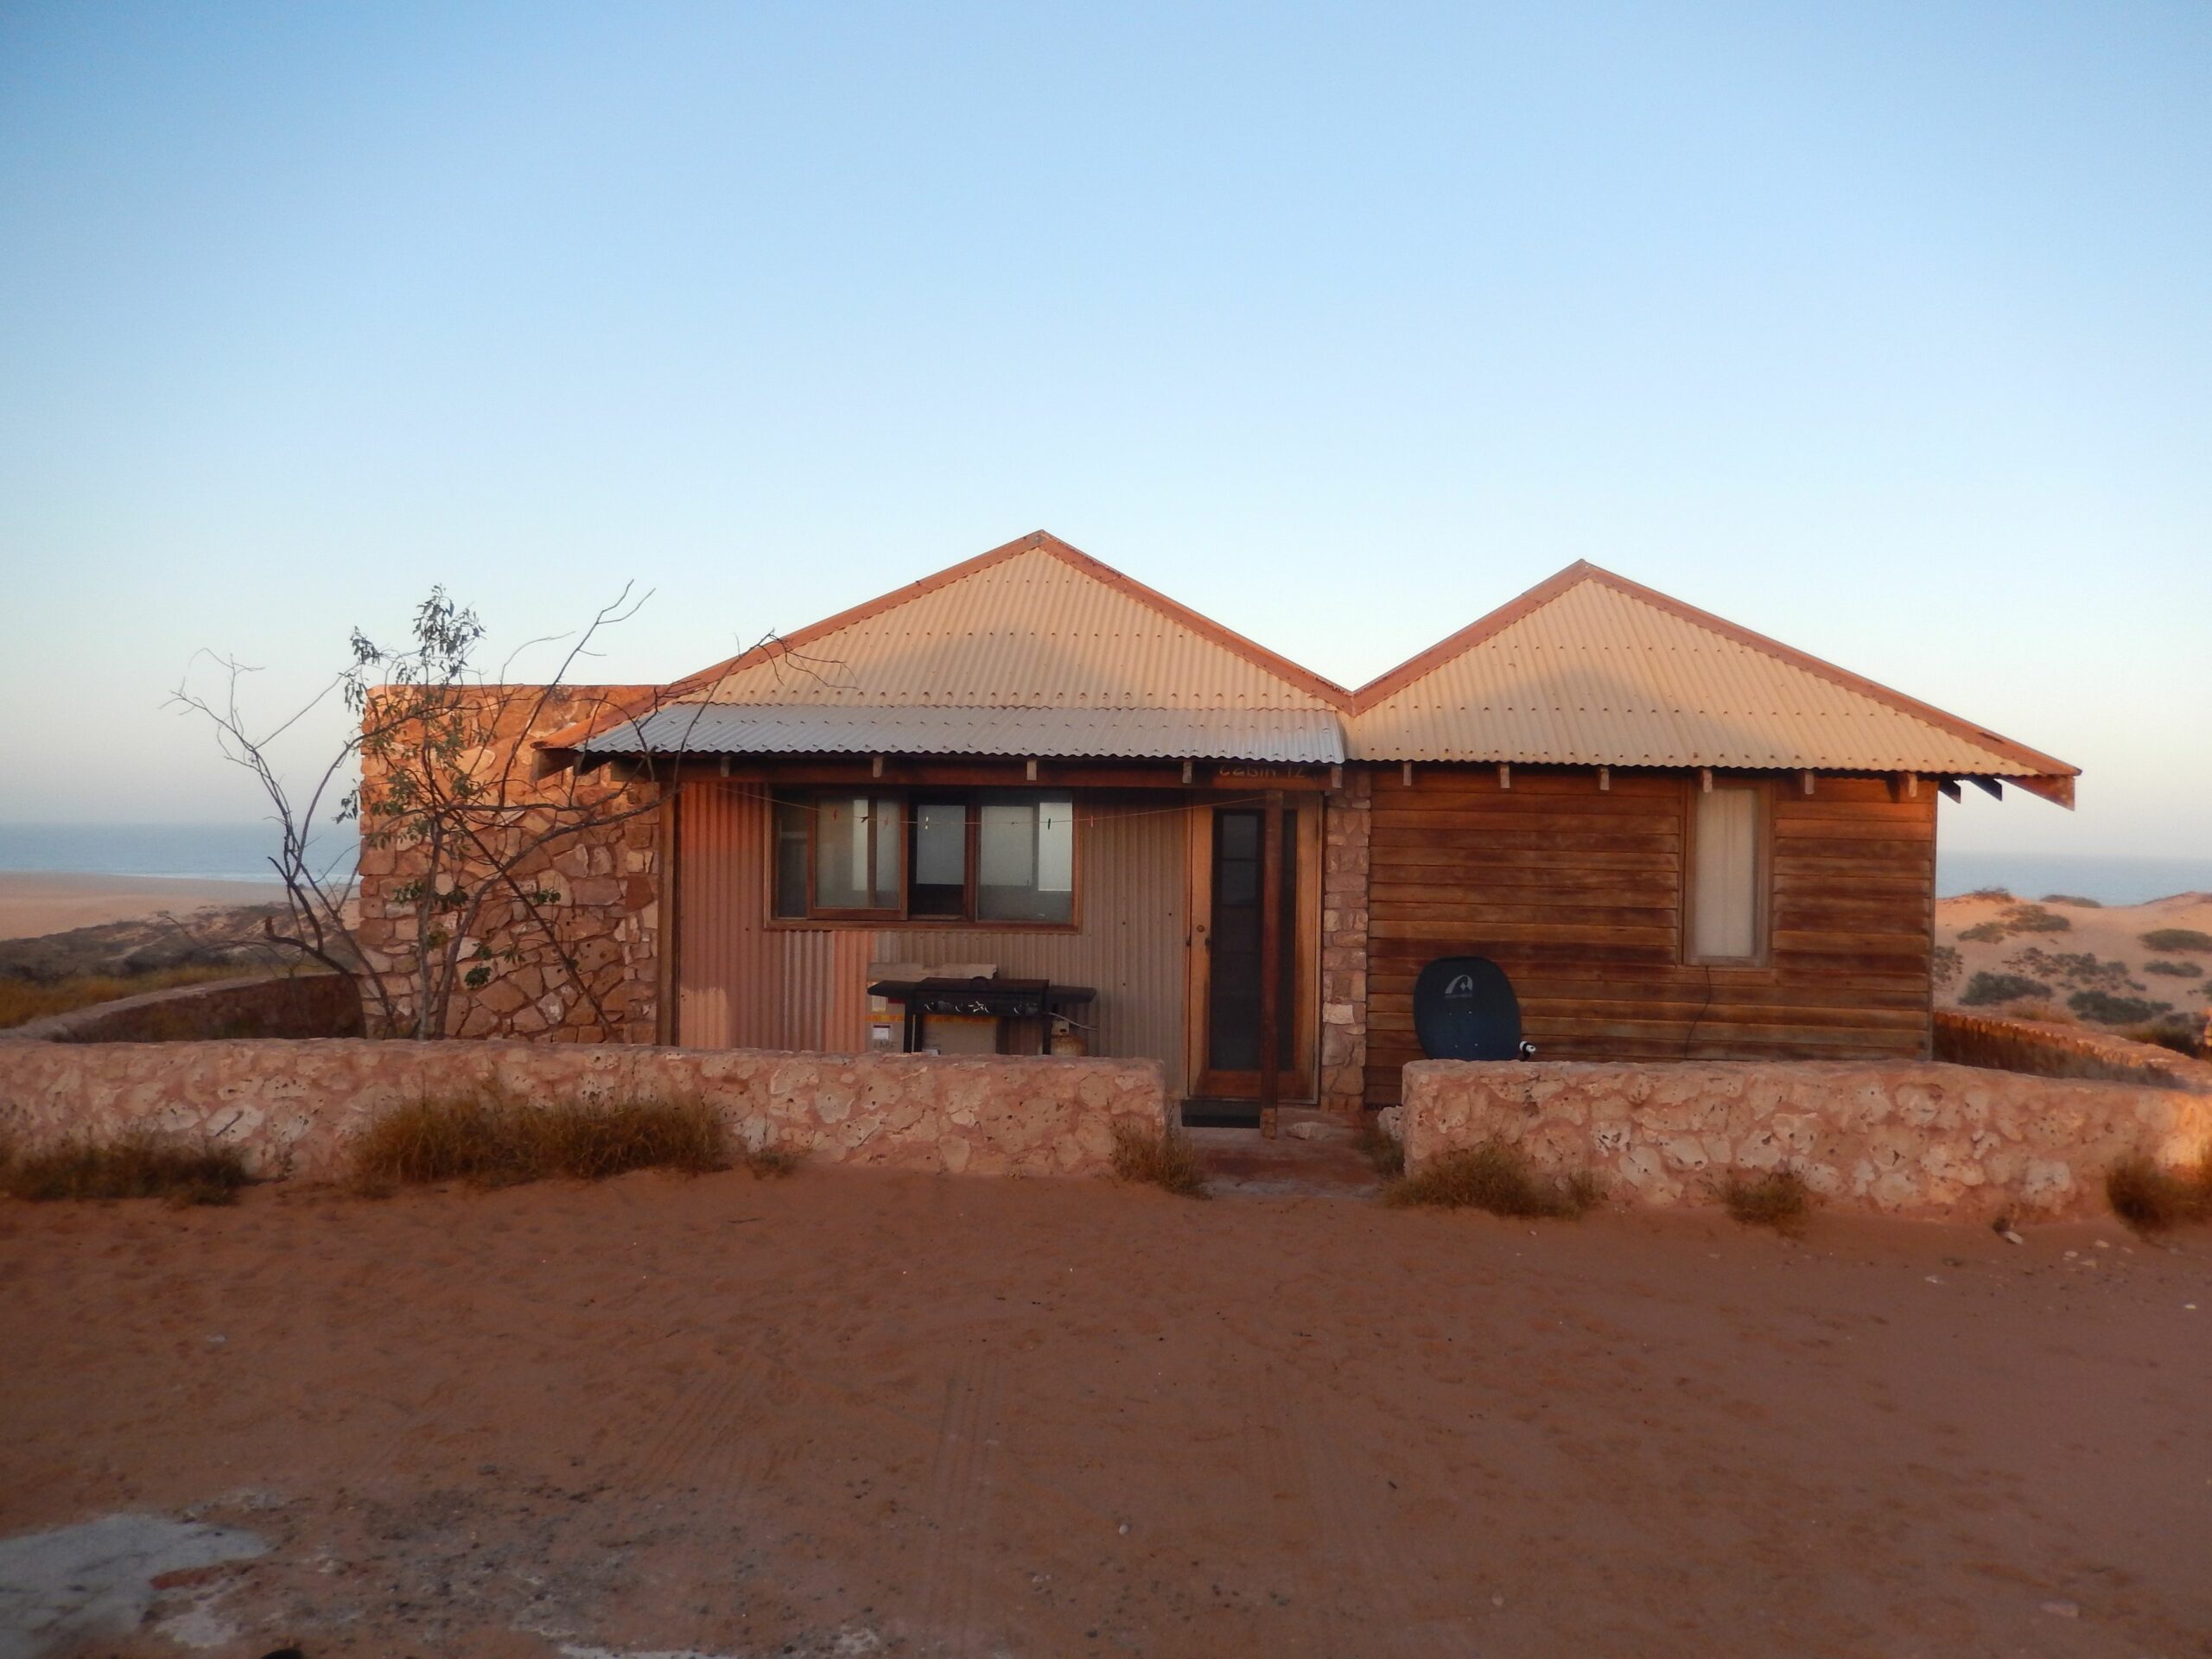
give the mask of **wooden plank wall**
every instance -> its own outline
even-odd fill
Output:
[[[1930,960],[1936,817],[1934,782],[1900,800],[1885,779],[1821,777],[1808,798],[1794,772],[1760,779],[1769,792],[1771,950],[1761,966],[1707,966],[1682,961],[1683,898],[1692,773],[1616,771],[1601,793],[1594,769],[1516,770],[1503,790],[1495,767],[1417,766],[1409,789],[1395,768],[1374,771],[1366,1100],[1372,1106],[1397,1101],[1401,1065],[1421,1056],[1413,1032],[1411,992],[1419,969],[1440,955],[1486,955],[1503,965],[1521,997],[1526,1033],[1545,1058],[1599,1059],[1926,1058],[1930,1046]]]

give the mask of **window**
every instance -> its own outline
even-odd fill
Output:
[[[880,918],[925,921],[1066,924],[1073,920],[1075,841],[1072,798],[995,791],[978,795],[875,796],[827,791],[779,799],[775,804],[772,914],[782,919]]]
[[[814,804],[813,868],[813,906],[818,909],[895,912],[900,904],[899,803],[893,798],[842,796],[819,798]]]
[[[1692,876],[1689,896],[1688,957],[1694,962],[1751,962],[1764,956],[1764,859],[1762,850],[1762,792],[1755,787],[1716,785],[1710,789],[1692,788]]]

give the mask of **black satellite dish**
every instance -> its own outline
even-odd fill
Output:
[[[1421,971],[1414,992],[1415,1033],[1425,1058],[1493,1061],[1533,1058],[1534,1046],[1522,1041],[1519,1004],[1509,978],[1494,961],[1478,957],[1455,957],[1433,960]]]

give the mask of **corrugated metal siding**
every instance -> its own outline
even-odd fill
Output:
[[[585,753],[728,754],[899,753],[1232,760],[1307,765],[1333,765],[1345,759],[1339,721],[1332,711],[1296,709],[798,708],[688,702],[670,705],[589,741]]]
[[[864,977],[876,936],[864,931],[773,929],[765,925],[769,810],[764,798],[737,786],[691,784],[679,794],[677,925],[677,1040],[685,1046],[755,1048],[839,1052],[857,1052],[866,1042]]]
[[[1080,930],[1072,933],[976,929],[913,929],[876,935],[882,960],[993,962],[1002,974],[1092,986],[1096,991],[1091,1052],[1107,1056],[1157,1058],[1167,1067],[1169,1089],[1179,1097],[1183,1088],[1186,941],[1185,812],[1152,805],[1103,804],[1086,799],[1078,890]]]
[[[2019,773],[2020,764],[1863,693],[1687,620],[1597,581],[1581,582],[1349,721],[1348,750],[1354,759],[1893,771],[2004,776]]]
[[[807,644],[803,651],[756,663],[696,695],[717,702],[812,706],[1077,709],[1097,708],[1326,709],[1331,704],[1222,644],[1039,548],[1022,552]]]
[[[865,1042],[864,976],[869,961],[990,961],[1007,975],[1089,985],[1097,990],[1091,1052],[1109,1056],[1159,1058],[1167,1067],[1169,1089],[1183,1090],[1186,923],[1185,810],[1084,798],[1077,931],[916,928],[891,931],[768,927],[764,910],[770,809],[755,791],[739,785],[691,784],[681,793],[678,893],[677,1040],[685,1046],[854,1051]]]

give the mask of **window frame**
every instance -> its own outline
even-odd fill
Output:
[[[1698,848],[1699,799],[1707,792],[1701,774],[1694,772],[1687,779],[1683,803],[1681,883],[1682,900],[1679,928],[1678,961],[1687,967],[1732,969],[1764,969],[1771,965],[1775,817],[1773,787],[1771,779],[1727,775],[1716,771],[1712,777],[1712,790],[1741,790],[1751,794],[1753,803],[1752,950],[1749,955],[1706,956],[1695,951],[1695,929],[1698,888]]]
[[[1081,931],[1087,840],[1078,791],[1033,785],[1006,787],[897,785],[887,788],[833,784],[805,784],[769,789],[763,917],[767,927],[788,929],[860,928],[873,931],[911,930],[1071,932]],[[899,903],[895,909],[822,906],[817,900],[817,828],[810,819],[804,839],[805,914],[779,913],[779,811],[788,804],[812,812],[825,800],[861,797],[897,803],[899,822]],[[1069,918],[1065,920],[990,919],[979,916],[982,809],[988,803],[1040,804],[1047,800],[1068,800],[1074,813],[1070,860]],[[965,807],[962,914],[957,917],[912,914],[918,805],[954,805]]]

